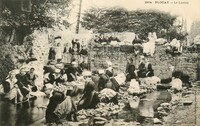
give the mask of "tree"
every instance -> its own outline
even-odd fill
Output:
[[[106,14],[106,9],[96,8],[92,8],[88,10],[83,14],[82,22],[81,20],[81,25],[88,30],[92,30],[91,29],[95,32],[98,31],[96,32],[101,32],[101,29],[105,29],[103,30],[107,31],[107,28],[103,27],[105,28],[102,27],[106,24],[106,20],[102,18],[104,14],[105,12]]]
[[[71,0],[0,0],[0,58],[0,72],[1,70],[0,77],[0,83],[5,80],[5,79],[10,71],[14,69],[16,66],[22,62],[26,62],[29,57],[26,51],[28,47],[25,46],[27,41],[23,41],[25,36],[29,35],[30,34],[36,29],[52,28],[56,26],[59,27],[63,25],[67,27],[70,25],[67,21],[68,15],[70,11],[69,6]]]
[[[162,29],[169,30],[173,25],[176,19],[176,16],[173,16],[168,13],[162,12],[155,10],[138,10],[134,11],[130,11],[129,14],[129,31],[133,31],[139,33],[140,35],[147,36],[148,32],[157,32],[157,35],[160,36],[160,32]]]
[[[59,26],[63,25],[67,27],[70,25],[67,21],[67,17],[70,11],[69,7],[71,0],[16,0],[3,0],[2,3],[3,8],[2,13],[2,20],[0,20],[0,24],[2,33],[0,37],[4,39],[1,41],[13,42],[11,41],[16,41],[21,44],[22,44],[23,39],[27,34],[31,34],[34,30],[34,29],[51,28],[55,26],[61,27]]]
[[[148,32],[157,32],[157,35],[160,36],[162,30],[169,31],[174,24],[174,21],[175,23],[177,17],[172,15],[168,13],[162,12],[155,10],[144,10],[128,11],[122,8],[99,8],[97,9],[93,8],[88,10],[84,13],[81,24],[84,28],[89,29],[90,29],[94,31],[95,32],[102,32],[103,29],[105,33],[106,32],[123,32],[125,31],[136,32],[142,36],[147,36]]]
[[[103,25],[109,29],[111,29],[111,31],[118,32],[122,32],[127,30],[128,28],[128,11],[122,8],[110,8],[112,9],[107,9],[105,14],[103,15],[103,19],[106,20],[106,24]]]
[[[189,38],[192,44],[194,42],[194,38],[199,35],[200,35],[200,21],[194,21],[192,24],[190,32],[190,34]]]
[[[81,20],[81,25],[85,28],[89,30],[94,30],[92,31],[100,33],[103,32],[121,32],[127,29],[127,17],[128,15],[127,10],[126,10],[122,8],[108,8],[110,9],[104,8],[92,8],[88,10],[83,14],[82,22]]]

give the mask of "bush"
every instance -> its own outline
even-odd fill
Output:
[[[10,44],[6,44],[1,46],[0,47],[0,58],[1,56],[0,61],[0,83],[1,83],[5,80],[8,75],[10,71],[14,69],[18,63],[19,58],[20,59],[24,59],[25,60],[27,56],[26,55],[24,52],[25,48],[22,46],[13,46]]]

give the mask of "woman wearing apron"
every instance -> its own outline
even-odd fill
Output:
[[[56,54],[56,56],[55,57],[57,62],[61,61],[62,59],[62,48],[60,44],[61,43],[57,43],[57,47],[55,48]]]
[[[75,62],[79,63],[79,58],[80,60],[79,55],[79,51],[78,44],[74,43],[76,44],[73,44],[71,51],[72,56],[72,60],[77,61]]]
[[[66,63],[71,63],[72,56],[70,52],[71,45],[70,47],[69,43],[66,43],[65,48],[64,46],[63,58],[63,62]]]

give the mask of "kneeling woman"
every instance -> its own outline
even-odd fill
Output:
[[[76,121],[75,113],[76,111],[76,107],[70,96],[65,97],[64,95],[65,94],[57,91],[55,91],[54,90],[53,95],[50,99],[50,101],[47,107],[46,114],[46,122],[49,123],[61,123],[62,120],[69,120],[70,122],[71,118],[72,120],[71,115],[74,114],[74,121]]]
[[[127,60],[129,61],[128,62],[126,68],[126,72],[125,70],[126,74],[126,82],[130,82],[132,78],[133,79],[136,79],[135,68],[134,64],[133,63],[133,59],[131,58]]]
[[[98,103],[100,102],[98,96],[98,94],[95,90],[95,85],[93,81],[90,81],[86,83],[85,88],[84,94],[83,96],[78,103],[77,108],[78,110],[85,109],[91,109],[95,108]]]

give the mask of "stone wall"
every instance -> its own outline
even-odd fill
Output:
[[[194,53],[185,52],[181,55],[173,56],[170,54],[166,54],[165,49],[167,48],[164,46],[156,46],[156,48],[154,56],[149,58],[150,62],[152,63],[155,75],[163,79],[166,79],[172,76],[171,66],[175,66],[175,70],[180,70],[187,74],[191,77],[192,80],[196,80],[197,76],[197,71],[196,73],[197,68],[198,54]],[[131,57],[135,60],[134,61],[136,68],[138,67],[140,54],[137,56],[133,53],[129,51],[127,52],[123,52],[120,46],[116,47],[110,46],[98,46],[100,47],[95,47],[91,50],[90,55],[90,65],[92,70],[104,68],[106,63],[106,60],[110,60],[113,64],[113,65],[115,72],[119,73],[120,72],[124,72],[126,67],[127,59]],[[125,49],[129,50],[129,47]]]
[[[33,53],[35,57],[36,59],[37,57],[37,61],[29,62],[31,63],[27,64],[24,66],[22,67],[27,67],[25,68],[30,69],[31,67],[35,68],[35,72],[38,76],[38,77],[36,81],[36,85],[40,88],[42,88],[43,82],[43,69],[44,65],[48,62],[48,56],[50,45],[48,41],[48,33],[37,31],[35,31],[33,35],[34,36],[33,45],[32,50],[33,48]]]
[[[36,57],[38,61],[44,64],[46,63],[48,59],[48,55],[50,46],[48,40],[48,33],[37,31],[35,31],[33,35],[34,36],[33,47],[33,53],[35,57]]]

